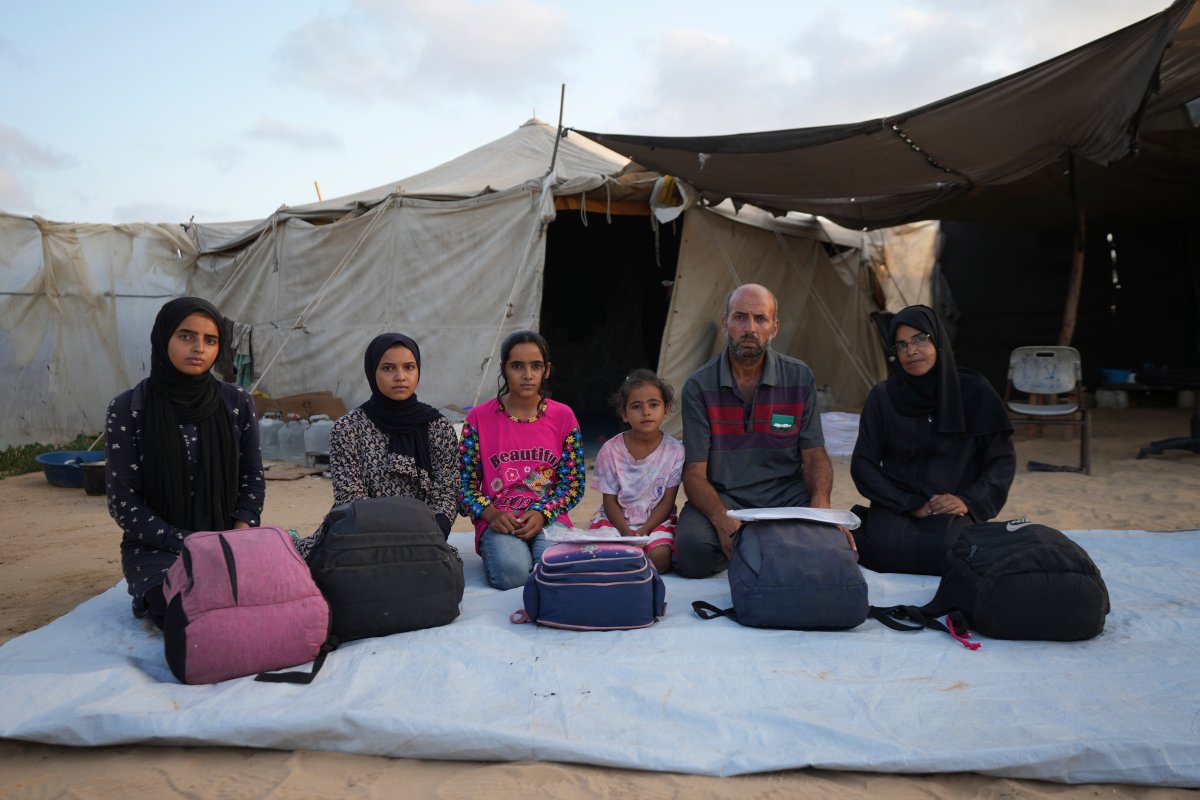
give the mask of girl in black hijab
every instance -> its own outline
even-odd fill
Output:
[[[369,344],[364,357],[364,368],[371,391],[371,397],[359,407],[375,426],[388,436],[390,453],[412,458],[419,469],[432,473],[432,462],[430,458],[428,424],[441,417],[440,413],[430,405],[418,401],[415,392],[419,377],[421,359],[419,347],[411,338],[399,333],[387,333],[379,335]],[[387,382],[391,368],[383,365],[384,358],[394,348],[398,359],[393,366],[399,374],[410,364],[414,369],[410,388],[398,375],[394,385],[400,388],[382,392],[378,383],[381,374]],[[406,349],[412,360],[402,353]]]
[[[241,389],[218,381],[209,370],[227,345],[228,322],[209,301],[186,296],[168,302],[159,310],[151,334],[151,376],[115,398],[109,405],[106,423],[106,478],[109,512],[123,529],[122,564],[136,617],[147,616],[161,627],[164,606],[161,585],[186,536],[195,531],[252,527],[259,524],[265,490],[254,408],[250,396]]]
[[[857,505],[854,510],[865,522],[855,533],[862,566],[878,571],[940,575],[943,556],[965,526],[993,519],[1004,505],[1015,473],[1015,454],[1011,441],[1012,427],[1000,397],[981,374],[957,367],[943,325],[931,308],[921,305],[907,307],[893,317],[890,330],[899,365],[890,377],[873,388],[864,406],[850,470],[859,492],[871,502],[870,510]]]
[[[457,511],[458,476],[456,470],[458,443],[453,425],[435,409],[416,398],[421,369],[421,352],[415,340],[401,333],[383,333],[370,342],[364,356],[364,370],[372,394],[366,402],[339,418],[330,432],[330,463],[335,505],[366,498],[400,496],[414,497],[430,507],[443,533],[448,535]],[[324,534],[324,525],[312,536],[299,541],[300,551],[307,555]]]

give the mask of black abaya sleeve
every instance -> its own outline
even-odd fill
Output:
[[[252,398],[249,393],[239,389],[234,398],[231,412],[239,442],[238,491],[235,509],[232,514],[233,519],[243,521],[252,527],[259,527],[265,502],[265,475],[262,463],[259,429]]]
[[[860,494],[869,500],[897,513],[905,513],[921,507],[928,498],[922,497],[895,485],[884,473],[881,466],[887,432],[885,428],[881,397],[885,390],[883,384],[879,384],[870,392],[860,417],[859,430],[851,462],[851,475]]]
[[[995,517],[1004,506],[1015,475],[1016,465],[1015,451],[1009,431],[1000,431],[978,437],[980,472],[976,480],[964,491],[959,494],[976,522],[982,523]]]

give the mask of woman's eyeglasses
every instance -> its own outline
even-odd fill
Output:
[[[923,333],[918,333],[907,340],[902,340],[898,341],[890,348],[894,353],[899,354],[905,352],[910,348],[922,347],[926,344],[931,342],[930,335]]]

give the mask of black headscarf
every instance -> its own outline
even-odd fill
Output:
[[[935,415],[938,433],[967,433],[975,435],[1011,429],[1011,423],[996,393],[982,376],[973,371],[958,368],[944,327],[934,311],[925,305],[914,305],[901,310],[891,319],[889,340],[894,342],[898,326],[906,325],[930,336],[936,348],[937,358],[933,369],[920,377],[909,375],[900,364],[887,380],[888,395],[895,409],[907,416]]]
[[[209,370],[198,376],[189,376],[174,368],[168,354],[168,344],[185,317],[198,312],[215,322],[219,336],[218,356],[228,345],[228,322],[212,304],[195,296],[173,299],[160,308],[151,333],[151,370],[146,385],[141,452],[143,494],[151,509],[170,524],[189,530],[226,530],[231,526],[237,498],[238,448],[231,421],[221,398],[219,382]],[[195,475],[191,473],[179,424],[195,423],[197,464]]]
[[[421,366],[421,357],[419,348],[414,340],[400,333],[385,333],[375,337],[368,346],[364,358],[364,368],[372,393],[371,398],[360,406],[369,419],[382,431],[389,436],[389,452],[414,458],[418,467],[433,475],[433,470],[429,450],[428,424],[442,415],[432,406],[418,401],[415,393],[405,400],[400,401],[392,400],[380,392],[376,379],[376,370],[385,353],[394,346],[402,345],[412,352],[418,371],[418,380]]]

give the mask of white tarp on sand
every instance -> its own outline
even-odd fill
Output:
[[[702,622],[690,612],[692,599],[728,604],[725,575],[695,582],[667,575],[668,614],[652,629],[605,633],[570,632],[509,623],[506,617],[522,603],[520,590],[502,593],[484,587],[480,563],[464,533],[451,536],[465,556],[468,587],[459,619],[447,627],[343,645],[311,686],[267,685],[246,678],[206,687],[176,684],[163,661],[160,638],[132,619],[122,584],[51,624],[0,646],[0,736],[60,744],[103,745],[139,742],[333,750],[400,757],[473,760],[539,759],[654,770],[724,775],[811,766],[897,773],[963,771],[1070,782],[1117,782],[1200,787],[1200,607],[1197,597],[1200,531],[1186,533],[1086,532],[1072,534],[1096,559],[1109,585],[1113,608],[1102,636],[1079,644],[985,641],[981,651],[967,651],[942,633],[896,633],[870,620],[849,633],[751,630],[724,619]],[[867,573],[873,603],[926,602],[937,583],[931,578]]]

